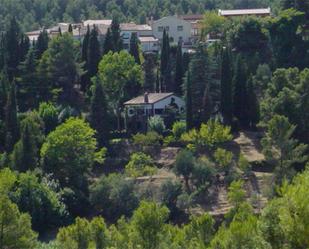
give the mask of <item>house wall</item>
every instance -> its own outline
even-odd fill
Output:
[[[163,33],[164,27],[168,33],[170,38],[172,38],[172,43],[178,43],[178,42],[181,38],[183,42],[189,42],[191,37],[191,23],[188,22],[178,18],[174,16],[168,16],[170,17],[165,17],[158,20],[152,23],[153,35],[157,38],[161,40],[162,40],[163,36]]]
[[[136,33],[137,35],[137,37],[144,36],[152,36],[152,30],[142,30],[138,31],[134,30],[123,30],[125,31],[121,31],[120,34],[122,38],[124,47],[125,49],[129,49],[130,40],[133,33]]]
[[[184,110],[185,106],[185,102],[180,98],[174,95],[171,96],[160,101],[154,104],[154,109],[163,109],[167,106],[171,104],[172,98],[174,99],[174,103],[176,103],[178,105],[179,109],[180,112],[183,107]]]
[[[155,52],[159,51],[159,45],[158,41],[154,42],[141,42],[141,48],[143,52]]]

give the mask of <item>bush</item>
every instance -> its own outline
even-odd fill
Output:
[[[215,151],[214,156],[215,160],[219,165],[220,170],[222,170],[226,172],[228,172],[230,168],[232,161],[233,156],[232,152],[230,152],[224,149],[219,148]]]
[[[139,152],[138,153],[134,153],[131,155],[129,163],[126,165],[125,170],[126,174],[131,177],[137,177],[155,174],[156,170],[156,168],[153,159],[149,156],[143,153]]]
[[[148,121],[148,131],[157,132],[159,134],[163,134],[166,128],[164,122],[164,120],[159,116],[155,116],[151,117]]]
[[[177,181],[176,182],[170,181],[172,180],[167,180],[167,181],[163,183],[160,190],[161,198],[162,203],[168,207],[171,213],[171,217],[172,216],[177,213],[177,202],[178,196],[182,194],[182,187],[181,183]]]
[[[215,174],[214,164],[207,159],[208,158],[202,157],[204,158],[200,158],[194,163],[194,167],[192,173],[192,181],[195,187],[198,189],[203,186],[208,188],[212,182]]]
[[[188,190],[190,189],[189,184],[189,179],[192,173],[194,166],[195,159],[193,153],[187,150],[183,150],[179,152],[176,158],[175,169],[176,176],[177,175],[181,175],[183,176]]]
[[[145,134],[139,133],[137,133],[137,134],[133,136],[133,142],[135,145],[142,146],[159,146],[162,140],[162,136],[160,135],[156,132],[149,132]]]
[[[181,137],[186,131],[186,123],[183,121],[178,121],[174,123],[172,129],[173,136],[174,136],[176,140],[179,140]]]
[[[116,220],[123,215],[130,216],[139,203],[137,196],[134,190],[134,181],[126,179],[123,175],[117,174],[111,174],[107,176],[102,176],[99,180],[90,186],[90,201],[92,205],[94,205],[97,210],[104,215],[113,220]]]

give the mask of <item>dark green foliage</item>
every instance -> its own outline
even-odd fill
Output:
[[[255,128],[259,121],[260,116],[259,103],[256,95],[255,88],[257,88],[253,85],[253,81],[252,77],[250,77],[247,82],[247,99],[246,103],[247,107],[247,115],[249,123],[249,125],[251,128]]]
[[[186,81],[185,94],[186,106],[186,124],[187,130],[189,130],[194,127],[193,122],[193,116],[192,109],[193,111],[192,102],[192,95],[191,82],[190,71],[188,71],[187,74]]]
[[[168,34],[164,28],[163,34],[161,50],[160,61],[160,70],[161,76],[160,80],[161,84],[160,88],[161,87],[160,91],[165,92],[169,92],[171,87],[171,82],[170,53],[170,49],[169,38]]]
[[[170,180],[169,180],[162,184],[160,191],[161,193],[161,199],[162,203],[168,207],[171,213],[171,216],[176,215],[178,210],[177,207],[177,200],[178,196],[182,193],[182,186],[180,182],[173,182]]]
[[[183,75],[184,77],[183,63],[182,46],[180,42],[177,47],[176,64],[175,74],[174,85],[174,89],[173,91],[176,95],[181,96],[183,95],[182,89],[183,85]]]
[[[108,29],[104,40],[103,47],[103,53],[104,55],[111,51],[113,51],[113,41],[111,31],[109,27]]]
[[[49,39],[47,31],[44,28],[43,30],[38,37],[38,39],[36,43],[35,42],[36,55],[38,59],[41,58],[42,54],[47,50],[48,46]]]
[[[16,82],[13,82],[10,87],[10,89],[8,95],[7,102],[5,108],[5,147],[7,152],[11,152],[15,143],[18,141],[19,137],[19,126],[17,116],[16,90],[15,83]]]
[[[113,220],[117,220],[119,218],[123,215],[130,216],[135,208],[137,207],[139,202],[135,192],[134,191],[134,184],[132,180],[125,179],[125,177],[121,175],[117,174],[111,174],[107,176],[102,176],[97,182],[90,186],[90,198],[91,202],[98,211]]]
[[[132,33],[130,40],[130,46],[129,53],[134,57],[135,61],[137,64],[141,64],[139,50],[139,41],[136,33]]]
[[[68,31],[68,32],[72,34],[73,33],[73,29],[72,24],[69,24]]]
[[[90,108],[90,116],[89,116],[91,127],[97,132],[96,135],[99,147],[107,146],[108,144],[109,132],[109,128],[108,107],[105,94],[103,88],[102,83],[97,79],[99,78],[94,78],[94,81],[92,89],[92,94]]]
[[[85,35],[83,40],[81,54],[81,58],[84,63],[83,69],[86,71],[87,71],[88,65],[88,56],[89,44],[90,32],[90,28],[88,24],[86,35]],[[85,72],[81,77],[81,90],[85,92],[88,84],[89,84],[89,77],[87,72]]]
[[[121,35],[120,37],[120,27],[119,20],[117,18],[113,18],[112,23],[110,28],[111,34],[111,39],[113,48],[112,50],[113,52],[117,52],[121,51],[123,47]]]
[[[155,92],[156,90],[156,86],[155,88],[156,82],[156,55],[150,53],[144,55],[145,60],[143,64],[144,78],[144,91],[151,92]]]
[[[188,150],[183,150],[179,152],[176,158],[175,169],[175,173],[184,177],[185,182],[187,190],[189,190],[190,189],[189,184],[189,180],[194,168],[194,163],[195,161],[193,153]]]
[[[51,131],[55,129],[58,124],[58,111],[57,109],[52,103],[42,102],[39,107],[39,114],[44,123],[45,130],[45,134],[47,134]]]
[[[232,98],[233,94],[232,79],[233,75],[232,74],[232,67],[230,57],[230,52],[228,48],[225,48],[222,54],[221,79],[221,111],[225,121],[229,124],[232,120],[233,114],[233,102]]]

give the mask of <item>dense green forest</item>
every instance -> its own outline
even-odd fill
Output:
[[[308,160],[309,128],[309,54],[308,21],[309,5],[300,0],[285,0],[277,3],[277,13],[266,18],[250,17],[226,19],[215,12],[204,10],[222,7],[234,8],[267,6],[271,4],[251,1],[193,2],[182,1],[149,3],[101,1],[48,1],[1,1],[2,30],[0,37],[0,249],[188,249],[309,249],[309,164]],[[175,13],[205,12],[201,27],[201,36],[191,53],[183,52],[181,43],[172,44],[165,29],[159,53],[142,53],[136,35],[131,36],[129,51],[124,50],[119,21],[132,18],[141,21],[150,14],[157,17]],[[185,101],[185,110],[181,113],[172,103],[165,108],[164,115],[146,116],[146,130],[138,129],[136,115],[128,127],[123,103],[137,96],[162,91],[174,92]],[[63,20],[75,22],[85,18],[97,18],[109,15],[113,20],[103,41],[99,40],[97,28],[89,28],[82,41],[75,40],[70,31],[51,38],[44,29],[32,45],[23,31]],[[215,35],[218,39],[215,43],[207,43],[207,34]],[[245,136],[245,146],[238,141]],[[255,153],[263,159],[250,158]],[[254,151],[248,151],[248,143]]]
[[[220,8],[245,8],[266,7],[271,6],[277,9],[279,0],[198,0],[166,1],[168,0],[129,0],[125,1],[95,0],[14,0],[0,0],[0,30],[6,28],[11,17],[15,16],[21,25],[22,29],[26,31],[37,29],[40,27],[49,27],[58,22],[79,22],[83,20],[90,19],[110,18],[116,16],[122,21],[133,21],[145,23],[147,17],[153,16],[156,19],[165,16],[177,14],[198,13],[204,13],[205,10],[210,10]]]

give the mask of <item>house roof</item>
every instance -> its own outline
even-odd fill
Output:
[[[190,14],[186,15],[178,16],[182,19],[190,22],[195,22],[199,21],[203,19],[203,15],[201,14]]]
[[[139,39],[139,41],[143,43],[144,42],[155,42],[160,41],[158,39],[153,36],[140,36]]]
[[[176,15],[172,16],[167,16],[163,17],[160,19],[154,21],[153,23],[158,23],[162,21],[168,19],[172,19],[170,18],[175,19],[176,19],[183,22],[190,24],[190,22],[185,20],[181,18],[176,16]]]
[[[110,19],[102,19],[100,20],[87,20],[83,22],[84,27],[85,26],[90,25],[88,26],[99,25],[103,25],[110,26],[112,22],[112,20]]]
[[[125,105],[142,105],[153,104],[158,102],[164,99],[173,95],[175,94],[173,93],[149,93],[148,96],[148,103],[145,102],[145,100],[144,95],[140,96],[139,96],[128,101],[123,104]]]
[[[152,30],[151,26],[150,26],[146,24],[136,24],[132,22],[130,23],[121,23],[120,26],[121,31],[150,31]]]
[[[232,16],[249,15],[270,15],[271,13],[271,9],[269,8],[263,8],[261,9],[245,9],[227,10],[223,10],[219,9],[218,14],[222,16]]]

